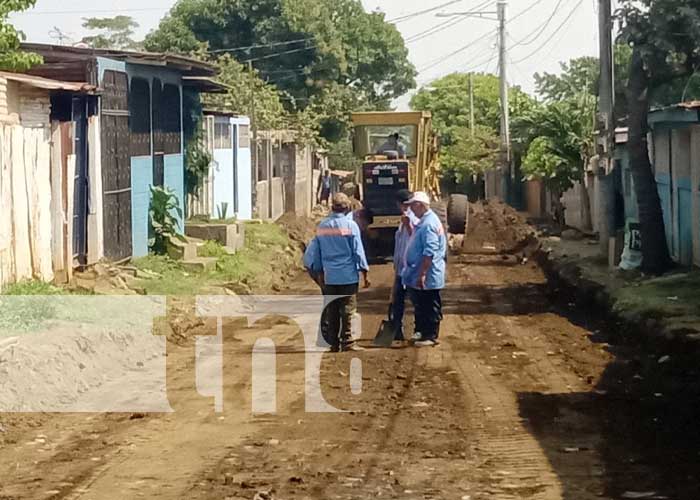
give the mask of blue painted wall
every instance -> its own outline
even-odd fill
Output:
[[[673,249],[673,236],[672,213],[670,189],[671,183],[669,174],[656,173],[657,188],[661,202],[667,242],[669,249]]]
[[[252,171],[251,148],[243,148],[238,150],[238,180],[239,202],[239,209],[238,218],[242,220],[251,220],[253,216],[252,209]]]
[[[185,190],[184,179],[184,162],[182,154],[164,155],[164,185],[171,190],[174,191],[178,199],[180,208],[184,211]],[[184,222],[181,217],[177,216],[179,223],[179,228],[181,232],[184,228]]]
[[[153,164],[152,157],[148,156],[131,158],[132,217],[132,251],[134,257],[140,257],[148,255],[149,226],[150,188],[153,183]]]
[[[680,263],[686,265],[691,265],[693,260],[693,218],[692,195],[692,187],[691,180],[687,178],[682,178],[677,180],[677,196],[676,205],[678,229],[679,236],[677,246],[677,253]]]

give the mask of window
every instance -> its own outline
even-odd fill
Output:
[[[131,82],[131,87],[129,93],[129,106],[130,116],[129,121],[131,154],[134,156],[143,156],[151,154],[151,118],[150,87],[148,81],[140,78],[134,78]]]
[[[165,135],[165,154],[176,154],[181,152],[181,107],[180,90],[178,86],[170,84],[166,84],[163,88],[161,96],[162,128]]]
[[[231,136],[231,126],[229,122],[223,122],[217,121],[215,124],[215,139],[214,145],[215,149],[229,149],[232,147]]]

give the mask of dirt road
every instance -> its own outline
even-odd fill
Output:
[[[304,346],[296,326],[281,318],[270,318],[247,329],[238,324],[226,325],[224,413],[215,413],[212,400],[198,396],[194,387],[192,346],[186,343],[171,352],[168,394],[176,412],[162,415],[0,415],[0,499],[269,499],[364,499],[377,497],[408,499],[543,499],[660,498],[696,500],[700,498],[697,412],[689,401],[698,401],[697,374],[672,362],[658,364],[659,355],[608,344],[612,333],[594,321],[595,314],[560,307],[552,301],[539,268],[510,258],[461,256],[451,261],[440,347],[419,350],[406,348],[337,355],[325,354],[322,366],[323,391],[327,402],[350,411],[315,415],[304,410]],[[277,414],[252,415],[250,347],[260,336],[272,336],[277,342]],[[378,266],[372,271],[375,288],[362,293],[360,300],[364,338],[371,338],[384,314],[391,276],[390,266]],[[362,362],[362,392],[354,396],[348,382],[353,357]],[[295,292],[313,293],[313,285],[301,278]]]

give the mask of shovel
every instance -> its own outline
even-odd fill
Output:
[[[389,304],[388,318],[382,321],[377,334],[373,342],[374,346],[387,348],[392,346],[395,336],[395,331],[392,310],[392,304]]]

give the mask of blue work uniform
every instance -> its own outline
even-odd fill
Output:
[[[309,243],[305,251],[303,258],[303,263],[305,268],[311,273],[319,273],[323,270],[321,261],[319,243],[317,238],[313,238]]]
[[[416,226],[406,252],[406,260],[405,267],[401,273],[404,285],[410,288],[418,288],[418,278],[424,257],[432,257],[432,263],[426,275],[425,290],[438,290],[445,287],[445,278],[447,247],[447,240],[444,228],[440,220],[432,210],[427,211]]]
[[[403,283],[408,289],[409,294],[414,305],[416,331],[421,340],[428,340],[437,341],[439,334],[439,329],[442,318],[442,303],[440,290],[444,288],[445,282],[447,247],[447,239],[444,227],[434,211],[428,210],[415,228],[406,253],[406,264],[402,274]],[[420,270],[425,257],[431,257],[432,261],[426,275],[425,286],[420,289],[419,278]]]
[[[326,285],[346,285],[359,283],[359,271],[369,271],[368,264],[362,243],[359,226],[344,213],[334,213],[319,224],[317,231],[318,250],[321,264],[325,279]]]
[[[319,264],[324,274],[323,294],[327,296],[343,297],[334,300],[325,307],[322,322],[322,329],[324,338],[331,348],[341,350],[347,348],[353,344],[351,333],[351,322],[356,310],[360,271],[368,271],[369,269],[361,238],[359,226],[344,213],[334,213],[319,224],[316,237],[317,247],[310,252],[309,261],[313,267]]]

